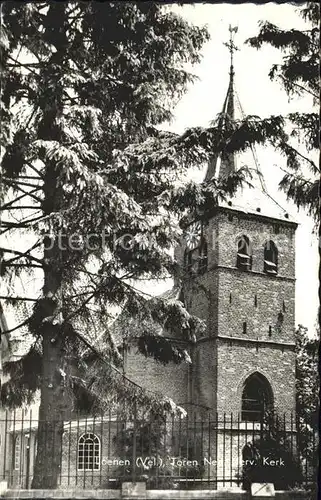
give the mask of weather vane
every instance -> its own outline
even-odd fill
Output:
[[[231,57],[231,73],[233,73],[233,55],[235,50],[239,50],[237,46],[235,45],[234,40],[234,36],[233,34],[237,33],[238,29],[238,27],[237,26],[233,27],[230,25],[229,24],[229,29],[230,35],[229,42],[225,42],[224,45],[228,47]]]

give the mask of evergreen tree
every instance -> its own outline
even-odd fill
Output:
[[[310,2],[300,7],[300,14],[307,23],[307,29],[301,31],[296,29],[284,30],[275,25],[268,22],[263,22],[259,34],[246,42],[258,49],[264,44],[268,44],[282,51],[283,55],[282,63],[273,65],[269,74],[271,79],[278,79],[290,98],[296,96],[309,97],[315,107],[319,102],[320,94],[319,66],[320,56],[319,38],[320,34],[319,26],[320,20],[319,4],[315,2]],[[317,110],[312,107],[310,112],[297,111],[286,116],[285,125],[291,128],[289,140],[284,137],[280,138],[278,149],[286,157],[288,170],[281,181],[280,186],[295,203],[299,207],[305,208],[319,221],[319,185],[320,169],[315,160],[319,145],[319,116]]]
[[[308,464],[316,470],[318,458],[318,451],[316,447],[319,422],[319,385],[318,358],[319,342],[318,337],[310,338],[307,329],[300,324],[296,332],[296,386],[297,404],[298,424],[299,422],[298,444],[301,455]]]
[[[1,277],[8,282],[18,276],[39,274],[43,280],[41,296],[36,298],[9,293],[1,298],[14,304],[33,303],[32,314],[13,330],[26,326],[33,338],[29,352],[18,361],[6,364],[11,379],[1,387],[2,402],[9,407],[29,403],[39,388],[41,396],[36,460],[33,481],[33,488],[52,488],[56,487],[60,466],[60,447],[67,394],[71,389],[78,399],[85,399],[97,408],[123,400],[171,408],[169,401],[150,396],[123,376],[117,364],[119,353],[106,327],[113,307],[126,307],[131,316],[143,315],[147,325],[156,324],[170,332],[180,330],[185,338],[192,339],[203,323],[188,314],[179,301],[149,300],[132,285],[136,279],[172,277],[178,270],[170,250],[183,234],[178,222],[186,212],[206,215],[220,199],[230,195],[244,179],[246,172],[242,169],[227,179],[213,179],[200,185],[177,183],[190,166],[199,165],[224,148],[230,152],[244,150],[255,143],[276,142],[284,122],[278,117],[259,122],[255,116],[233,123],[233,130],[221,130],[216,126],[188,130],[181,136],[160,131],[160,124],[171,118],[171,110],[194,77],[184,69],[184,63],[197,64],[201,47],[208,37],[206,30],[194,27],[155,2],[36,2],[8,2],[3,4],[0,42],[2,71],[1,100],[2,123],[1,132]],[[187,353],[147,326],[137,343],[140,351],[162,362],[187,360]],[[99,346],[92,341],[94,331],[103,332]],[[33,236],[32,244],[25,247],[21,242],[26,235]]]

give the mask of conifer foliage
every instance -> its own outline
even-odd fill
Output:
[[[313,444],[317,442],[317,438],[319,425],[319,390],[320,380],[318,366],[319,336],[312,337],[308,335],[308,329],[299,324],[296,334],[296,383],[297,405],[297,411],[300,427],[298,445],[301,453],[316,467],[317,463],[317,449]]]
[[[317,109],[313,110],[313,106],[317,106],[320,100],[320,31],[319,27],[320,19],[319,3],[315,2],[310,2],[300,7],[300,14],[305,20],[307,24],[307,29],[301,31],[296,29],[284,30],[275,25],[268,22],[263,22],[258,36],[248,39],[249,44],[258,49],[266,43],[280,50],[283,54],[282,63],[273,65],[269,74],[271,79],[278,79],[290,98],[295,97],[310,98],[312,104],[310,112],[297,111],[285,117],[285,123],[291,130],[289,140],[281,139],[278,145],[279,151],[286,157],[288,170],[281,181],[280,186],[297,205],[307,209],[309,213],[319,220],[319,187],[320,169],[315,160],[320,141],[319,117]]]
[[[37,452],[33,481],[33,488],[55,488],[59,474],[61,437],[69,392],[99,408],[124,400],[173,409],[172,402],[148,395],[121,373],[119,351],[107,327],[113,307],[126,307],[132,316],[143,314],[146,327],[137,341],[138,350],[163,362],[188,360],[188,354],[165,338],[160,341],[158,327],[182,332],[183,338],[191,341],[203,326],[174,299],[169,305],[161,298],[150,301],[132,285],[135,280],[173,276],[177,267],[170,250],[182,235],[178,221],[187,211],[203,215],[244,180],[246,172],[242,169],[228,179],[210,181],[199,185],[178,183],[187,169],[208,160],[210,156],[227,147],[229,152],[247,149],[253,143],[275,142],[283,126],[283,118],[273,117],[258,124],[257,117],[248,117],[234,124],[233,130],[221,131],[214,125],[208,129],[196,128],[188,130],[181,136],[160,131],[160,125],[171,117],[173,107],[194,77],[183,68],[185,63],[196,64],[200,58],[200,50],[208,38],[207,30],[190,25],[156,2],[7,2],[2,5],[0,44],[1,68],[1,279],[10,282],[20,275],[22,281],[37,276],[43,280],[40,297],[20,296],[13,292],[0,298],[18,306],[22,303],[33,304],[30,315],[19,326],[27,328],[33,339],[30,349],[19,361],[8,363],[6,369],[11,378],[2,386],[2,402],[8,406],[30,403],[36,390],[41,390]]]

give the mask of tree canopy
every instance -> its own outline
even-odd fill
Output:
[[[309,337],[307,329],[300,324],[296,332],[296,355],[297,364],[296,369],[297,391],[297,410],[300,418],[313,429],[316,430],[318,426],[318,419],[319,401],[318,392],[319,386],[318,363],[318,355],[319,341],[317,337]]]
[[[319,397],[320,386],[319,365],[319,336],[312,337],[308,335],[308,329],[299,324],[296,334],[296,386],[297,406],[298,428],[298,448],[303,457],[306,457],[306,467],[311,466],[316,470],[319,458],[318,447],[316,446],[319,427],[319,412],[320,408]]]
[[[284,30],[269,22],[262,22],[259,34],[255,37],[250,38],[247,43],[260,50],[265,43],[280,50],[283,55],[282,64],[274,64],[269,73],[270,79],[278,79],[290,98],[296,96],[309,97],[312,103],[310,111],[304,112],[299,111],[292,113],[285,117],[285,123],[291,130],[288,139],[282,138],[278,145],[279,151],[286,157],[288,170],[281,181],[280,186],[295,203],[299,207],[307,209],[308,213],[319,220],[319,185],[320,169],[315,160],[319,146],[319,119],[318,110],[313,108],[319,103],[320,95],[319,65],[320,57],[320,49],[319,45],[320,31],[319,27],[320,17],[319,5],[315,2],[309,2],[299,8],[299,13],[307,23],[307,28],[303,30],[294,29]]]

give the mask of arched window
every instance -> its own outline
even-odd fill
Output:
[[[260,421],[267,410],[273,408],[273,395],[271,387],[268,381],[264,376],[257,372],[253,374],[245,381],[242,394],[242,421]]]
[[[17,435],[14,440],[14,468],[15,470],[19,470],[20,469],[21,451],[21,436],[19,435]]]
[[[251,270],[252,266],[252,251],[250,241],[248,237],[244,235],[239,238],[239,239],[237,243],[237,262],[236,264],[239,269],[248,270],[246,271]]]
[[[202,238],[199,249],[199,263],[198,270],[199,274],[201,274],[205,273],[207,269],[208,259],[208,252],[207,243],[205,239],[206,238]]]
[[[267,242],[266,243],[264,247],[264,272],[268,274],[275,275],[277,274],[278,270],[278,251],[275,243],[271,240]]]
[[[78,445],[78,470],[87,471],[99,470],[100,466],[100,441],[98,437],[94,434],[89,432],[84,434],[79,438]]]

